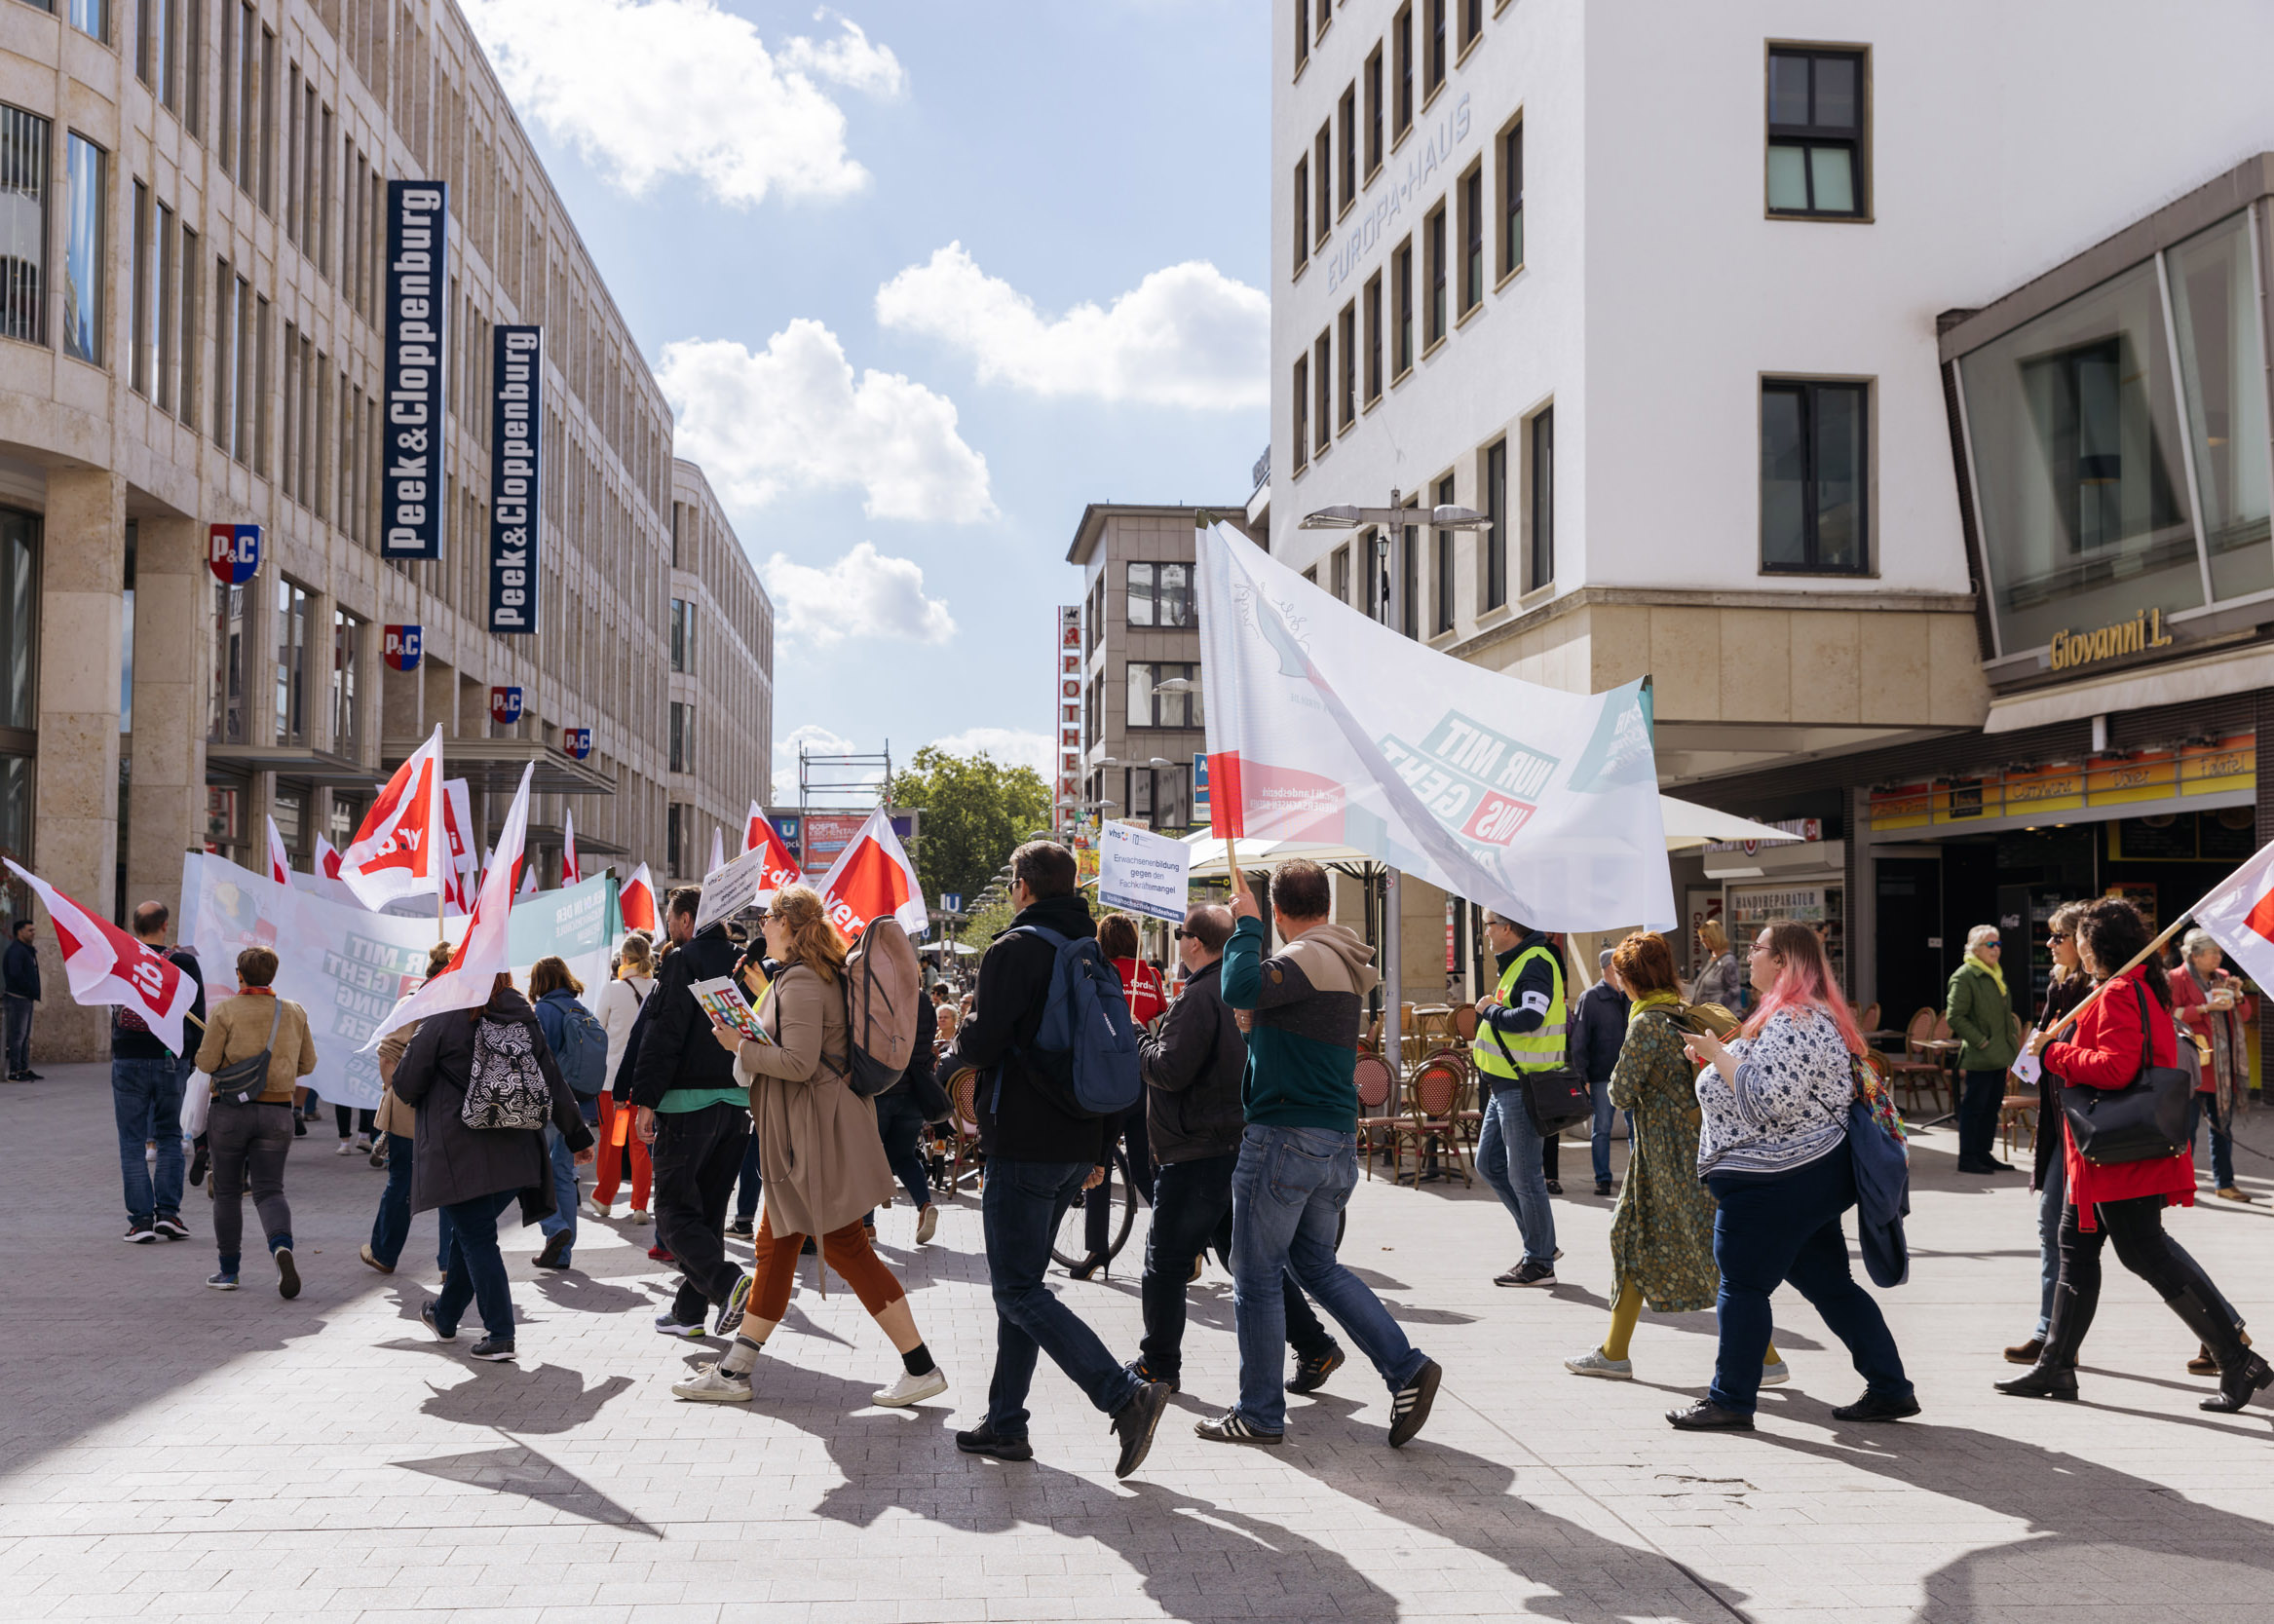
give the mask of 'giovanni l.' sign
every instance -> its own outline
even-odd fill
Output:
[[[401,559],[439,559],[441,548],[445,436],[443,431],[447,282],[446,251],[447,221],[446,185],[438,181],[396,181],[388,183],[388,204],[382,465],[381,556]]]
[[[488,630],[501,634],[535,633],[539,608],[538,546],[541,517],[542,329],[531,325],[502,325],[494,329]]]

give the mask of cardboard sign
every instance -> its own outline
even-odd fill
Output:
[[[1100,830],[1098,893],[1101,905],[1182,925],[1188,908],[1188,882],[1192,849],[1183,842],[1132,824],[1109,822]]]
[[[729,861],[705,874],[701,884],[701,898],[695,926],[697,933],[756,904],[756,900],[765,885],[771,849],[761,846]]]

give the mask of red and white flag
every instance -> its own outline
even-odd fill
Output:
[[[2274,985],[2274,844],[2267,845],[2195,909],[2195,920],[2238,964],[2245,975],[2263,986]]]
[[[752,801],[749,805],[740,854],[746,854],[758,845],[763,837],[763,832],[771,828],[757,801]]]
[[[762,847],[768,853],[754,902],[760,906],[770,904],[775,893],[779,888],[803,882],[803,874],[780,836],[753,802],[743,850],[744,855]]]
[[[286,849],[272,815],[266,818],[268,877],[278,884],[288,887],[291,883],[291,871]]]
[[[121,1004],[138,1016],[153,1034],[175,1055],[185,1054],[184,1018],[197,998],[197,985],[176,964],[120,928],[95,916],[12,860],[5,865],[34,890],[50,913],[74,1001],[94,1008]]]
[[[528,896],[536,894],[540,888],[534,866],[523,864],[517,896]]]
[[[660,928],[660,918],[653,883],[648,866],[642,863],[619,891],[619,907],[624,926],[627,930],[640,930],[652,933]]]
[[[723,827],[714,827],[708,866],[705,871],[706,876],[724,866],[726,860],[723,846]]]
[[[316,872],[327,879],[336,881],[340,879],[341,855],[321,833],[316,838],[315,851],[316,859]]]
[[[920,936],[929,926],[928,909],[920,882],[886,811],[881,808],[872,812],[854,839],[845,848],[819,887],[830,919],[850,941],[873,919],[886,915],[893,915],[911,936]]]
[[[561,887],[565,888],[580,884],[582,880],[581,867],[576,850],[573,812],[564,810],[564,828],[561,866]]]
[[[401,1000],[376,1026],[362,1049],[368,1053],[386,1034],[438,1013],[478,1007],[489,1002],[497,975],[511,969],[509,927],[511,909],[522,874],[531,779],[535,769],[532,763],[525,772],[497,845],[496,857],[483,883],[465,934],[446,968]]]
[[[443,787],[442,730],[438,724],[430,739],[408,758],[386,784],[342,858],[340,877],[368,908],[376,910],[399,896],[441,892],[451,861],[447,834],[447,798]]]

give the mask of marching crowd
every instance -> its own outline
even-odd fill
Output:
[[[1093,920],[1068,849],[1037,840],[1010,857],[1013,925],[990,946],[964,1004],[920,997],[904,1071],[877,1077],[869,1033],[855,1030],[848,943],[812,888],[780,888],[747,942],[700,918],[699,890],[669,896],[661,942],[628,935],[614,979],[591,1000],[561,959],[540,960],[525,992],[500,974],[486,1003],[392,1033],[377,1051],[384,1091],[376,1114],[336,1114],[342,1152],[363,1149],[388,1172],[361,1262],[394,1273],[417,1213],[436,1212],[440,1289],[419,1315],[446,1342],[475,1316],[475,1359],[512,1359],[516,1325],[499,1227],[512,1208],[545,1233],[538,1267],[571,1267],[579,1216],[611,1218],[622,1187],[679,1283],[655,1329],[728,1345],[672,1389],[688,1402],[747,1402],[766,1388],[764,1354],[787,1310],[801,1255],[848,1282],[902,1364],[875,1403],[910,1407],[948,1389],[900,1281],[873,1246],[875,1211],[905,1191],[924,1245],[938,1223],[921,1142],[960,1077],[985,1163],[980,1215],[998,1326],[985,1408],[957,1448],[1008,1460],[1030,1459],[1028,1391],[1044,1353],[1109,1420],[1121,1477],[1137,1468],[1182,1378],[1187,1288],[1211,1249],[1232,1275],[1239,1368],[1237,1398],[1195,1427],[1201,1440],[1271,1447],[1285,1438],[1287,1398],[1325,1384],[1355,1346],[1385,1383],[1392,1448],[1425,1425],[1443,1374],[1337,1253],[1361,1152],[1356,1073],[1374,952],[1332,915],[1325,872],[1296,860],[1271,875],[1272,953],[1255,895],[1192,908],[1174,933],[1181,975],[1172,1001],[1124,916]],[[1477,1167],[1514,1219],[1522,1253],[1496,1283],[1520,1289],[1556,1283],[1551,1152],[1561,1127],[1588,1133],[1597,1194],[1611,1195],[1613,1114],[1626,1114],[1628,1152],[1610,1233],[1614,1288],[1606,1337],[1565,1364],[1575,1375],[1628,1380],[1639,1313],[1719,1309],[1719,1349],[1708,1393],[1666,1416],[1679,1429],[1751,1429],[1761,1388],[1791,1379],[1771,1341],[1771,1296],[1791,1284],[1846,1346],[1866,1386],[1838,1419],[1892,1422],[1920,1409],[1880,1307],[1851,1273],[1843,1218],[1852,1207],[1873,1278],[1901,1280],[1901,1130],[1815,930],[1772,923],[1735,958],[1716,929],[1702,935],[1706,972],[1685,993],[1666,938],[1638,931],[1603,954],[1601,981],[1569,1001],[1560,946],[1521,921],[1487,915],[1497,981],[1476,1005]],[[2166,971],[2130,903],[2106,899],[2065,906],[2048,925],[2058,971],[2027,1050],[2042,1066],[2034,1168],[2044,1286],[2034,1334],[2005,1356],[2030,1368],[2000,1391],[2074,1399],[2077,1358],[2099,1298],[2103,1238],[2202,1344],[2190,1371],[2218,1380],[2204,1410],[2236,1410],[2274,1379],[2234,1307],[2162,1224],[2166,1205],[2193,1203],[2195,1125],[2209,1123],[2217,1193],[2236,1200],[2230,1127],[2247,1082],[2241,1026],[2254,1012],[2200,931]],[[131,1243],[185,1239],[182,1096],[202,1072],[189,1186],[210,1181],[217,1290],[239,1287],[246,1192],[286,1299],[301,1289],[284,1178],[316,1058],[304,1012],[272,993],[277,956],[257,946],[238,955],[235,994],[208,1007],[196,956],[166,944],[168,910],[144,903],[133,930],[198,981],[196,1052],[175,1056],[129,1010],[113,1017],[113,1083]],[[1120,1359],[1044,1277],[1062,1222],[1118,1164],[1150,1202],[1139,1348]],[[1959,1170],[1999,1172],[1989,1146],[2022,1039],[1993,927],[1981,927],[1952,983],[1950,1022],[1963,1044]],[[2194,1054],[2185,1140],[2114,1158],[2115,1104],[2177,1069]],[[760,1037],[712,1020],[692,989],[732,976],[751,994]],[[20,922],[6,964],[11,1077],[30,1073],[19,1027]],[[1105,1259],[1107,1202],[1090,1199],[1087,1259],[1071,1271],[1083,1278]],[[1573,1091],[1577,1114],[1549,1114],[1553,1089]],[[1126,1059],[1130,1092],[1098,1091]],[[752,1243],[746,1270],[726,1250],[731,1234]]]

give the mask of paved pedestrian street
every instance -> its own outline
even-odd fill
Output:
[[[306,1292],[284,1303],[255,1248],[236,1296],[202,1287],[213,1265],[207,1199],[189,1195],[190,1243],[123,1246],[105,1071],[56,1065],[47,1081],[0,1091],[5,1405],[0,1617],[514,1621],[1310,1619],[1538,1616],[1565,1620],[2274,1620],[2274,1411],[2204,1416],[2179,1323],[2113,1263],[2075,1407],[1997,1397],[1998,1348],[2028,1335],[2038,1281],[2032,1201],[2020,1175],[1959,1184],[1948,1128],[1917,1141],[1913,1283],[1882,1296],[1926,1411],[1914,1422],[1871,1428],[1830,1418],[1860,1382],[1809,1308],[1780,1296],[1778,1337],[1795,1380],[1764,1395],[1756,1435],[1677,1435],[1658,1416],[1709,1377],[1712,1315],[1644,1318],[1632,1385],[1577,1379],[1560,1367],[1605,1328],[1610,1203],[1583,1194],[1555,1204],[1566,1260],[1554,1293],[1495,1289],[1490,1276],[1513,1261],[1512,1226],[1483,1187],[1360,1185],[1343,1251],[1447,1373],[1432,1422],[1404,1452],[1385,1448],[1386,1393],[1357,1363],[1291,1411],[1281,1451],[1201,1444],[1190,1425],[1235,1392],[1229,1284],[1213,1265],[1194,1293],[1185,1384],[1143,1469],[1118,1485],[1106,1424],[1045,1362],[1035,1388],[1034,1464],[962,1457],[951,1440],[982,1408],[993,1330],[973,1199],[947,1207],[936,1244],[918,1252],[905,1206],[880,1215],[881,1252],[910,1286],[920,1326],[954,1382],[947,1401],[908,1415],[867,1406],[895,1369],[888,1345],[842,1284],[820,1298],[809,1268],[747,1408],[676,1404],[668,1386],[702,1351],[652,1332],[669,1274],[643,1255],[651,1231],[585,1223],[571,1273],[538,1277],[534,1228],[511,1236],[520,1363],[478,1366],[428,1337],[415,1311],[432,1290],[433,1217],[418,1220],[403,1273],[383,1279],[356,1259],[384,1176],[335,1151],[328,1120],[296,1144],[286,1178]],[[2246,1313],[2274,1328],[2274,1207],[2207,1202],[2173,1227]],[[1136,1350],[1135,1244],[1106,1282],[1058,1284],[1119,1352]],[[2274,1117],[2244,1124],[2245,1185],[2274,1194]],[[1577,1147],[1564,1151],[1567,1189],[1591,1190]]]

